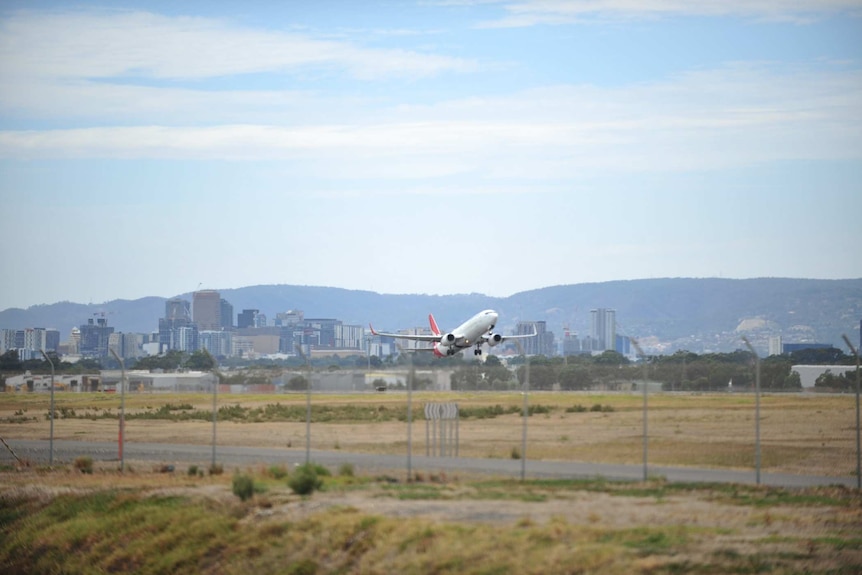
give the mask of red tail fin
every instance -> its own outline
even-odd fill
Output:
[[[433,314],[429,314],[429,321],[431,330],[434,335],[441,335],[441,332],[433,316]]]

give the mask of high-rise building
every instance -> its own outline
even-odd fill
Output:
[[[233,328],[233,307],[226,299],[220,299],[220,305],[221,327],[223,329],[229,330]]]
[[[255,323],[255,319],[260,310],[254,309],[245,309],[238,315],[237,324],[237,328],[242,329],[247,328],[256,327]]]
[[[87,324],[81,325],[79,329],[80,335],[79,354],[86,358],[98,358],[108,356],[108,348],[109,336],[114,332],[114,328],[107,326],[107,318],[98,318],[95,323],[91,317]]]
[[[276,326],[294,326],[304,322],[304,312],[300,310],[290,310],[286,312],[281,312],[276,314],[275,323]]]
[[[222,331],[201,331],[198,335],[198,343],[200,348],[205,350],[215,357],[226,357],[231,355],[232,351],[232,340],[233,332],[221,330]]]
[[[616,350],[616,334],[615,311],[616,310],[601,308],[591,310],[591,337],[593,341],[593,345],[598,347],[592,351]]]
[[[190,302],[179,298],[171,298],[165,302],[165,314],[164,319],[172,321],[184,321],[190,324],[191,320],[191,315]]]
[[[775,336],[769,337],[768,344],[768,356],[778,355],[782,355],[782,350],[783,342],[781,336]]]
[[[193,322],[199,331],[212,330],[218,330],[222,328],[221,315],[221,298],[219,292],[214,290],[202,290],[193,293],[192,312],[192,316]]]
[[[16,348],[15,346],[16,330],[12,329],[2,329],[0,332],[0,354],[4,353],[8,351]]]
[[[109,335],[109,349],[113,349],[115,353],[122,358],[126,359],[139,357],[143,354],[142,347],[143,339],[140,334],[116,332]]]
[[[158,341],[162,350],[178,349],[175,346],[179,339],[177,330],[181,328],[187,328],[192,325],[190,301],[179,298],[173,298],[166,301],[165,306],[165,317],[159,319],[159,334]]]
[[[335,327],[335,347],[339,349],[363,349],[364,329],[358,325],[344,325],[339,323]]]
[[[526,355],[553,355],[553,347],[554,337],[552,332],[547,332],[546,321],[519,321],[516,326],[515,335],[529,335],[535,333],[536,337],[529,337],[520,340]]]

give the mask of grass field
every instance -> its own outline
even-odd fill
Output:
[[[638,464],[642,456],[642,397],[635,394],[535,393],[528,399],[535,412],[529,419],[529,455],[530,459]],[[651,464],[733,468],[754,467],[754,396],[746,394],[689,395],[656,394],[649,397],[649,428]],[[766,471],[835,476],[855,475],[855,397],[784,394],[761,397],[762,470]],[[403,454],[406,442],[406,394],[313,395],[312,401],[312,449]],[[460,455],[467,457],[508,458],[520,447],[522,395],[515,393],[434,394],[416,393],[413,401],[415,453],[425,453],[425,424],[422,407],[425,402],[458,402],[462,415],[459,426]],[[219,395],[219,444],[271,447],[299,447],[305,445],[305,398],[304,394],[257,395]],[[204,394],[128,394],[126,398],[126,442],[210,443],[212,398]],[[55,439],[116,441],[120,398],[112,394],[56,393]],[[45,394],[5,394],[0,397],[0,437],[7,439],[48,438],[49,397]]]
[[[387,477],[356,477],[351,474],[326,478],[322,490],[304,498],[290,492],[283,475],[264,468],[237,470],[254,479],[256,495],[246,502],[231,494],[231,475],[201,476],[184,472],[164,473],[138,468],[121,475],[114,468],[98,465],[91,475],[70,467],[0,472],[0,571],[7,573],[279,573],[300,574],[345,573],[537,573],[671,574],[682,573],[859,573],[862,568],[862,498],[857,491],[837,487],[800,490],[726,485],[568,481],[459,480],[455,478],[417,476],[413,483],[396,482]]]
[[[95,462],[93,473],[82,473],[75,465],[0,469],[0,573],[59,573],[120,572],[153,573],[478,573],[862,573],[862,496],[855,490],[837,487],[790,490],[755,486],[670,484],[658,479],[645,483],[589,481],[526,481],[417,474],[412,482],[347,473],[325,478],[322,490],[301,498],[287,486],[293,470],[264,468],[230,469],[220,476],[181,467],[167,474],[151,463],[132,462],[122,475],[114,462]],[[641,455],[641,396],[621,394],[534,393],[530,395],[529,448],[530,459],[639,463]],[[753,464],[753,397],[745,395],[656,395],[650,396],[650,462],[660,464],[750,468]],[[829,475],[853,475],[855,468],[855,406],[850,396],[773,395],[761,398],[764,470]],[[313,396],[313,448],[363,452],[404,453],[406,429],[406,394]],[[460,449],[463,456],[508,458],[521,442],[521,394],[414,394],[414,450],[424,454],[423,404],[428,401],[457,401],[461,409]],[[305,395],[219,396],[219,444],[305,448]],[[208,444],[211,438],[211,395],[128,395],[126,441]],[[111,394],[56,394],[55,439],[116,441],[119,398]],[[0,438],[48,438],[47,395],[0,395]],[[243,502],[231,491],[236,473],[253,478],[255,496]]]

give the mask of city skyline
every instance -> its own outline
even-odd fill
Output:
[[[0,184],[4,207],[0,310],[65,301],[92,303],[271,284],[325,286],[393,294],[483,294],[500,297],[549,286],[648,278],[861,278],[862,148],[862,7],[848,0],[707,3],[501,0],[250,3],[141,1],[85,2],[72,8],[58,0],[8,1],[0,9]]]

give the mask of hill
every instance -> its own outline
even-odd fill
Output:
[[[432,295],[396,295],[328,287],[285,285],[263,285],[221,290],[222,297],[232,304],[236,313],[253,307],[270,317],[270,324],[276,313],[292,309],[303,310],[307,318],[337,318],[349,324],[367,325],[370,321],[379,329],[396,329],[427,325],[427,314],[433,312],[440,326],[453,326],[480,309],[493,308],[501,313],[500,331],[507,332],[520,320],[544,320],[557,337],[562,339],[564,327],[580,336],[589,335],[591,308],[615,308],[619,333],[646,340],[653,350],[730,351],[740,347],[740,334],[746,333],[765,351],[767,337],[780,334],[786,342],[822,342],[840,345],[842,332],[858,342],[860,320],[862,316],[862,279],[834,280],[791,279],[786,278],[720,279],[669,278],[563,285],[522,292],[501,299],[480,294]],[[159,316],[163,316],[165,298],[149,297],[136,300],[116,300],[96,305],[62,302],[23,309],[11,308],[0,312],[0,328],[55,327],[65,341],[71,328],[103,314],[118,331],[147,333],[157,330]],[[191,293],[179,296],[191,300]]]

